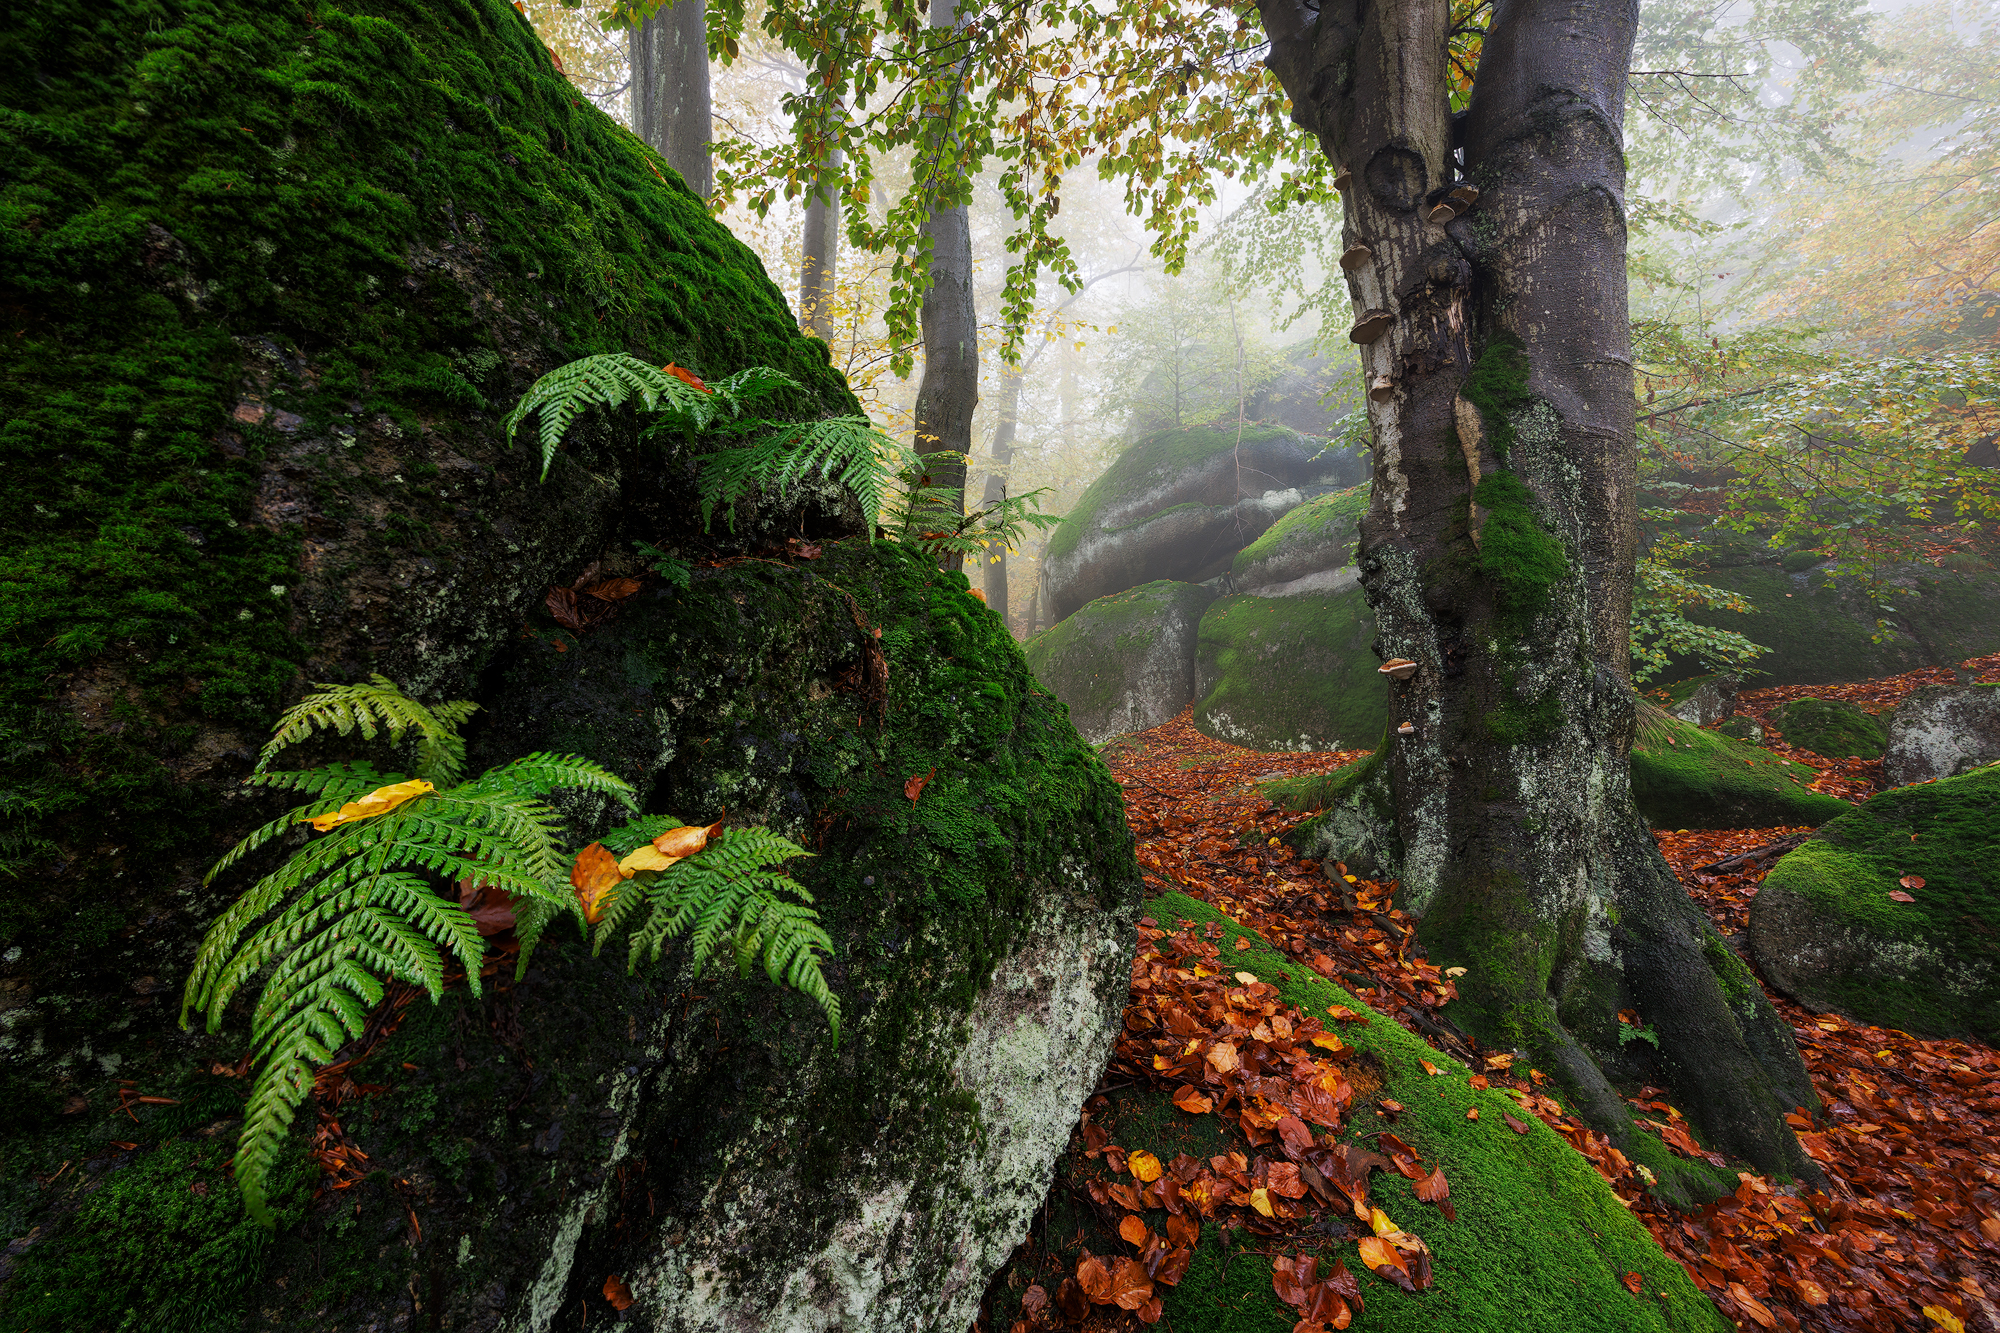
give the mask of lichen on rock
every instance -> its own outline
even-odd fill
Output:
[[[1219,595],[1214,588],[1162,579],[1096,599],[1024,645],[1025,656],[1036,677],[1069,708],[1070,721],[1093,743],[1167,722],[1196,697],[1196,643],[1203,612]]]

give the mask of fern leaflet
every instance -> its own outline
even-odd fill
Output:
[[[464,700],[431,710],[404,693],[379,672],[364,684],[341,686],[325,684],[282,714],[271,740],[263,747],[253,773],[262,774],[281,749],[304,740],[315,731],[332,728],[344,736],[358,731],[364,740],[373,740],[379,731],[386,731],[392,744],[400,743],[405,733],[414,729],[419,735],[416,776],[441,786],[459,781],[462,771],[465,747],[458,730],[478,705]]]

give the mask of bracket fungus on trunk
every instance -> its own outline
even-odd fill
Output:
[[[1406,737],[1414,735],[1416,730],[1414,724],[1410,722],[1404,722],[1397,727],[1397,731],[1398,735]]]
[[[1337,169],[1333,183],[1336,190],[1344,192],[1349,188],[1352,178],[1351,171],[1344,166]]]
[[[1398,657],[1386,660],[1378,669],[1378,673],[1389,677],[1397,681],[1407,681],[1415,675],[1418,669],[1418,664],[1412,660]]]
[[[1369,398],[1376,402],[1387,402],[1395,396],[1396,385],[1392,376],[1385,374],[1378,374],[1371,378],[1369,389]]]
[[[1368,263],[1373,256],[1373,250],[1365,244],[1358,243],[1344,251],[1340,261],[1341,267],[1348,272],[1355,272]]]
[[[1351,330],[1349,336],[1351,342],[1362,345],[1371,344],[1387,332],[1394,318],[1389,311],[1377,308],[1366,310]]]

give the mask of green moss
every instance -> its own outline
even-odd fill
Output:
[[[1851,940],[1850,963],[1814,981],[1811,998],[1873,1023],[1925,1034],[1973,1035],[1984,1041],[2000,1036],[2000,768],[1988,768],[1965,776],[1882,792],[1819,829],[1818,837],[1783,857],[1767,876],[1758,897],[1803,899],[1815,938]],[[1907,904],[1889,898],[1906,875],[1923,879]],[[1760,922],[1753,916],[1752,934],[1760,951],[1766,946]]]
[[[1656,708],[1642,705],[1640,726],[1630,759],[1633,794],[1642,815],[1655,828],[1750,828],[1783,825],[1820,825],[1853,809],[1844,801],[1807,789],[1814,770],[1766,751],[1682,721]]]
[[[1340,593],[1270,598],[1242,595],[1220,598],[1208,607],[1199,625],[1194,723],[1203,733],[1236,744],[1265,749],[1355,749],[1381,734],[1389,719],[1388,690],[1370,648],[1376,625],[1361,588]]]
[[[1503,332],[1493,335],[1459,391],[1479,412],[1490,445],[1495,456],[1504,461],[1517,435],[1509,414],[1531,402],[1528,387],[1530,368],[1523,342],[1512,334]]]
[[[1775,727],[1788,744],[1827,758],[1851,757],[1880,758],[1886,750],[1887,734],[1881,721],[1853,704],[1807,697],[1782,705],[1766,714],[1766,721]]]
[[[200,1333],[237,1327],[260,1291],[272,1249],[272,1233],[246,1218],[226,1169],[231,1141],[225,1137],[203,1142],[178,1141],[113,1162],[83,1199],[61,1240],[29,1248],[9,1283],[0,1321],[20,1333],[69,1333],[83,1329],[113,1329],[123,1333]],[[272,1176],[272,1205],[286,1226],[297,1222],[317,1172],[301,1148],[282,1160]]]
[[[1159,580],[1091,601],[1056,625],[1030,639],[1021,649],[1032,672],[1071,709],[1086,731],[1107,723],[1120,703],[1146,683],[1142,679],[1149,665],[1157,669],[1158,643],[1178,615],[1189,629],[1215,595],[1201,586],[1169,580]],[[1181,689],[1191,688],[1183,675]]]
[[[1351,1241],[1319,1246],[1323,1268],[1340,1258],[1358,1277],[1367,1306],[1355,1325],[1373,1330],[1500,1329],[1576,1333],[1594,1330],[1725,1330],[1729,1325],[1578,1153],[1498,1090],[1474,1091],[1465,1068],[1379,1015],[1365,1026],[1338,1024],[1338,1031],[1384,1079],[1382,1089],[1359,1100],[1344,1140],[1390,1128],[1446,1174],[1457,1219],[1448,1223],[1434,1207],[1416,1201],[1403,1177],[1376,1174],[1370,1197],[1400,1225],[1421,1235],[1434,1253],[1435,1287],[1413,1297],[1374,1277],[1360,1262]],[[1272,1295],[1268,1243],[1242,1232],[1222,1233],[1210,1224],[1185,1279],[1165,1289],[1166,1320],[1183,1333],[1273,1333],[1297,1318]],[[1147,903],[1147,910],[1167,929],[1184,921],[1220,923],[1224,958],[1279,988],[1284,1000],[1313,1015],[1336,1003],[1366,1011],[1350,994],[1279,955],[1255,934],[1192,898],[1169,893]],[[1155,1092],[1116,1092],[1112,1134],[1125,1148],[1205,1156],[1224,1147],[1215,1115],[1186,1116]],[[1050,1222],[1103,1254],[1127,1252],[1086,1209],[1077,1208]],[[1392,1098],[1407,1108],[1393,1124],[1379,1117],[1372,1102]],[[1628,1271],[1642,1274],[1645,1295],[1635,1298],[1619,1282]],[[1516,1136],[1501,1117],[1512,1111],[1530,1132]],[[1080,1176],[1085,1165],[1078,1154],[1064,1168]],[[1423,1072],[1424,1059],[1443,1071],[1435,1078]],[[1165,1219],[1156,1213],[1146,1219],[1159,1230]],[[1476,1106],[1482,1115],[1476,1123],[1464,1118]],[[1000,1325],[1014,1313],[1002,1307]]]
[[[1111,504],[1165,477],[1191,469],[1220,453],[1229,452],[1239,447],[1283,439],[1303,439],[1286,427],[1248,426],[1240,433],[1234,424],[1227,428],[1205,427],[1158,432],[1124,450],[1110,468],[1091,484],[1051,534],[1045,550],[1045,559],[1060,559],[1074,550],[1086,534],[1101,527],[1100,513]]]
[[[1510,472],[1499,472],[1482,480],[1474,495],[1475,502],[1486,511],[1479,548],[1480,569],[1493,584],[1504,622],[1516,636],[1529,634],[1534,618],[1545,609],[1555,585],[1567,575],[1570,567],[1561,543],[1544,528],[1535,514],[1533,497],[1519,477]]]
[[[795,410],[853,409],[819,342],[802,338],[754,254],[727,234],[649,149],[575,94],[522,17],[502,0],[343,1],[117,0],[94,6],[22,0],[0,41],[8,94],[0,131],[0,306],[10,311],[0,361],[0,692],[0,857],[39,857],[81,838],[157,856],[212,843],[211,806],[175,783],[168,730],[192,720],[259,730],[315,645],[309,620],[274,590],[301,583],[302,528],[258,501],[279,466],[297,487],[322,494],[333,451],[294,447],[347,421],[400,422],[403,453],[507,463],[495,423],[475,415],[525,389],[527,376],[586,351],[641,350],[715,375],[763,362],[810,386]],[[40,721],[66,681],[73,700],[99,686],[129,704],[131,716],[75,736]],[[432,489],[407,486],[360,498],[410,535],[462,518]],[[256,424],[231,414],[246,395],[277,412]],[[41,918],[26,908],[7,913],[9,930]]]
[[[1256,563],[1280,554],[1281,549],[1295,543],[1308,543],[1342,529],[1353,530],[1369,505],[1370,484],[1365,484],[1334,492],[1306,501],[1289,511],[1234,558],[1231,571],[1239,576]],[[1340,563],[1351,563],[1351,555]]]

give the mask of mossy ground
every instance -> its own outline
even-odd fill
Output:
[[[1407,1179],[1378,1173],[1371,1180],[1371,1199],[1402,1226],[1421,1235],[1433,1251],[1436,1286],[1413,1297],[1377,1278],[1361,1264],[1342,1217],[1329,1219],[1336,1235],[1282,1253],[1318,1252],[1324,1269],[1339,1257],[1358,1278],[1367,1307],[1354,1326],[1374,1330],[1546,1330],[1550,1333],[1651,1329],[1720,1330],[1730,1326],[1579,1154],[1531,1116],[1526,1136],[1508,1130],[1501,1115],[1519,1109],[1500,1090],[1474,1091],[1467,1070],[1384,1017],[1363,1025],[1341,1024],[1337,1035],[1360,1051],[1382,1084],[1362,1097],[1341,1138],[1354,1141],[1377,1129],[1392,1130],[1447,1174],[1457,1221],[1412,1198]],[[1165,1293],[1166,1320],[1179,1333],[1284,1333],[1297,1318],[1271,1291],[1270,1242],[1208,1223],[1186,1279]],[[1102,1255],[1130,1253],[1083,1197],[1082,1180],[1104,1173],[1075,1144],[1060,1166],[1043,1227],[999,1285],[990,1313],[997,1328],[1008,1325],[1030,1280],[1048,1280],[1036,1265],[1053,1242],[1073,1269],[1077,1242]],[[1169,930],[1186,921],[1221,924],[1223,957],[1278,987],[1285,1001],[1316,1015],[1337,1003],[1366,1012],[1351,994],[1282,957],[1255,934],[1197,900],[1175,893],[1151,899],[1144,910]],[[1153,1089],[1112,1089],[1107,1126],[1113,1142],[1170,1159],[1177,1151],[1205,1157],[1232,1147],[1215,1115],[1188,1116]],[[1407,1109],[1391,1123],[1373,1104],[1388,1097]],[[1628,1271],[1642,1275],[1644,1295],[1635,1297],[1620,1282]],[[1436,1077],[1424,1073],[1422,1059],[1441,1069]],[[1162,1214],[1145,1219],[1160,1230]],[[1464,1118],[1476,1106],[1480,1121]]]
[[[1881,720],[1851,703],[1807,697],[1790,702],[1769,711],[1765,717],[1787,744],[1827,758],[1855,757],[1880,759],[1887,747],[1887,733]]]
[[[1199,629],[1195,726],[1206,734],[1256,749],[1356,749],[1379,737],[1388,720],[1388,693],[1370,648],[1376,625],[1363,592],[1358,587],[1342,593],[1271,598],[1237,595],[1216,600],[1204,613]]]
[[[1684,722],[1654,708],[1642,707],[1640,729],[1631,754],[1632,793],[1644,818],[1655,828],[1746,828],[1822,824],[1852,809],[1843,801],[1806,789],[1814,770],[1766,751]]]
[[[1869,942],[1861,964],[1816,986],[1810,998],[1877,1025],[1926,1034],[1971,1035],[1990,1041],[2000,1034],[2000,768],[1990,768],[1952,779],[1885,791],[1819,829],[1818,837],[1783,857],[1766,877],[1759,893],[1802,897],[1827,933],[1848,932]],[[1920,876],[1924,884],[1907,891],[1914,901],[1902,904],[1889,898],[1905,876]],[[1759,933],[1753,910],[1752,934]]]

